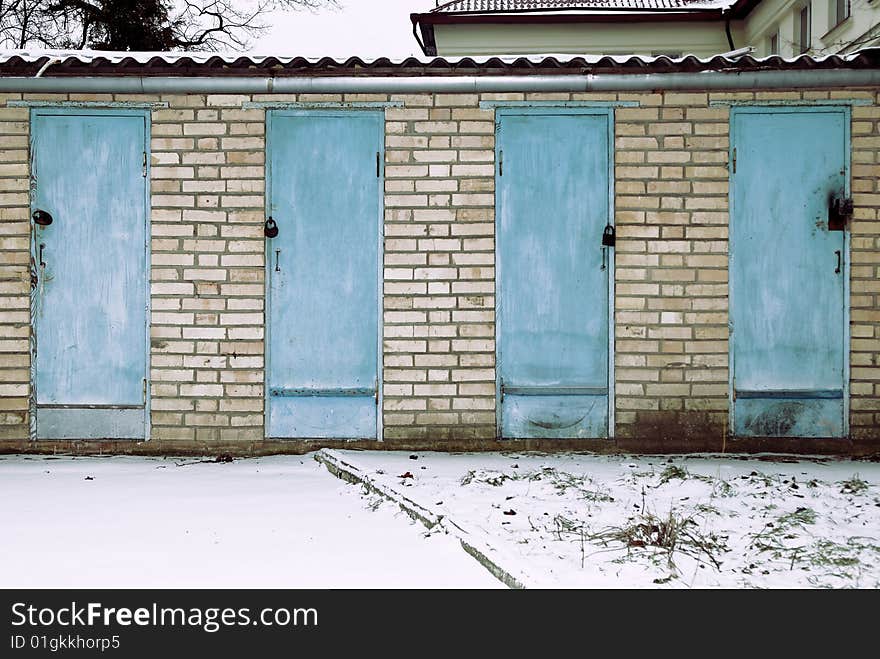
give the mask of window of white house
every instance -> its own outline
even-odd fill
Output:
[[[831,20],[832,27],[838,25],[848,18],[849,18],[851,11],[851,4],[850,0],[831,0],[832,12]]]
[[[778,30],[770,35],[768,42],[768,55],[779,55],[779,34]]]
[[[799,12],[799,39],[798,41],[799,53],[805,53],[811,48],[811,6],[808,2]]]

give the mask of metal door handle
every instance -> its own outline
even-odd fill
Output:
[[[46,266],[46,264],[43,259],[43,252],[45,247],[45,243],[40,243],[39,248],[39,264],[42,268]]]
[[[837,258],[837,264],[835,269],[835,273],[838,274],[841,272],[841,251],[839,250],[835,250],[835,254]]]
[[[280,254],[281,249],[276,249],[275,252],[276,259],[275,260],[275,270],[276,272],[280,272],[279,260]]]

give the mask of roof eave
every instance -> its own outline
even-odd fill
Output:
[[[869,48],[846,55],[832,55],[816,58],[804,55],[789,59],[776,57],[758,58],[748,55],[729,57],[722,55],[701,58],[691,55],[679,58],[626,55],[522,55],[433,58],[423,59],[408,57],[402,59],[349,57],[338,59],[330,57],[259,56],[242,53],[213,54],[195,53],[44,51],[0,51],[0,80],[9,77],[84,77],[207,77],[259,77],[280,80],[287,78],[380,77],[422,77],[426,76],[455,77],[552,75],[557,76],[593,74],[597,75],[620,74],[720,72],[731,73],[777,70],[862,69],[880,69],[880,48]]]
[[[411,13],[410,17],[413,27],[413,34],[424,55],[432,57],[437,55],[436,43],[433,24],[421,19],[428,14]],[[419,39],[419,31],[422,35]]]
[[[495,13],[491,14],[471,12],[467,13],[411,13],[410,17],[413,27],[413,33],[425,56],[438,56],[434,25],[494,25],[539,24],[545,25],[567,23],[621,23],[649,21],[659,23],[681,21],[688,22],[721,20],[728,17],[723,9],[708,9],[655,12],[636,11],[621,9],[611,9],[598,13],[550,13],[546,14],[522,13]],[[756,3],[761,0],[740,0],[744,3]]]
[[[437,51],[434,25],[484,25],[584,23],[633,22],[648,21],[661,23],[679,21],[689,22],[696,21],[735,20],[744,19],[762,0],[737,0],[727,8],[695,9],[691,10],[635,11],[625,8],[605,8],[599,13],[580,12],[572,13],[568,10],[553,12],[545,10],[540,14],[527,10],[512,12],[497,11],[490,13],[476,11],[449,13],[438,12],[414,13],[410,14],[414,35],[424,54],[428,56],[437,56]],[[418,37],[417,30],[421,32],[422,38]]]
[[[729,9],[728,11],[732,19],[744,19],[762,0],[737,0]]]
[[[409,16],[413,23],[422,26],[428,25],[473,24],[543,24],[566,23],[617,22],[629,22],[647,20],[659,22],[674,21],[716,20],[727,16],[722,8],[712,8],[652,11],[634,10],[623,8],[609,8],[594,12],[556,12],[552,13],[508,12],[485,13],[473,12],[449,13],[414,13]],[[744,0],[750,3],[757,0]]]

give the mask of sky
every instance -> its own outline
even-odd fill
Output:
[[[250,51],[259,54],[318,56],[375,56],[403,57],[422,54],[412,34],[412,26],[409,13],[428,11],[435,6],[434,0],[337,0],[338,9],[330,7],[313,11],[305,10],[272,13],[265,21],[273,25],[264,36],[254,39]]]

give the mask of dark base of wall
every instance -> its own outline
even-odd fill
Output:
[[[471,440],[461,441],[439,440],[386,440],[382,442],[362,440],[351,441],[303,440],[248,442],[205,442],[153,440],[148,442],[126,441],[0,441],[0,454],[131,455],[149,455],[154,456],[179,455],[248,457],[281,454],[302,454],[322,448],[385,450],[466,452],[512,452],[533,451],[550,453],[563,451],[602,454],[630,453],[635,454],[729,453],[746,454],[763,453],[860,457],[880,461],[880,443],[845,439],[810,439],[768,438],[688,440],[654,437],[650,438],[621,438],[613,440]]]

